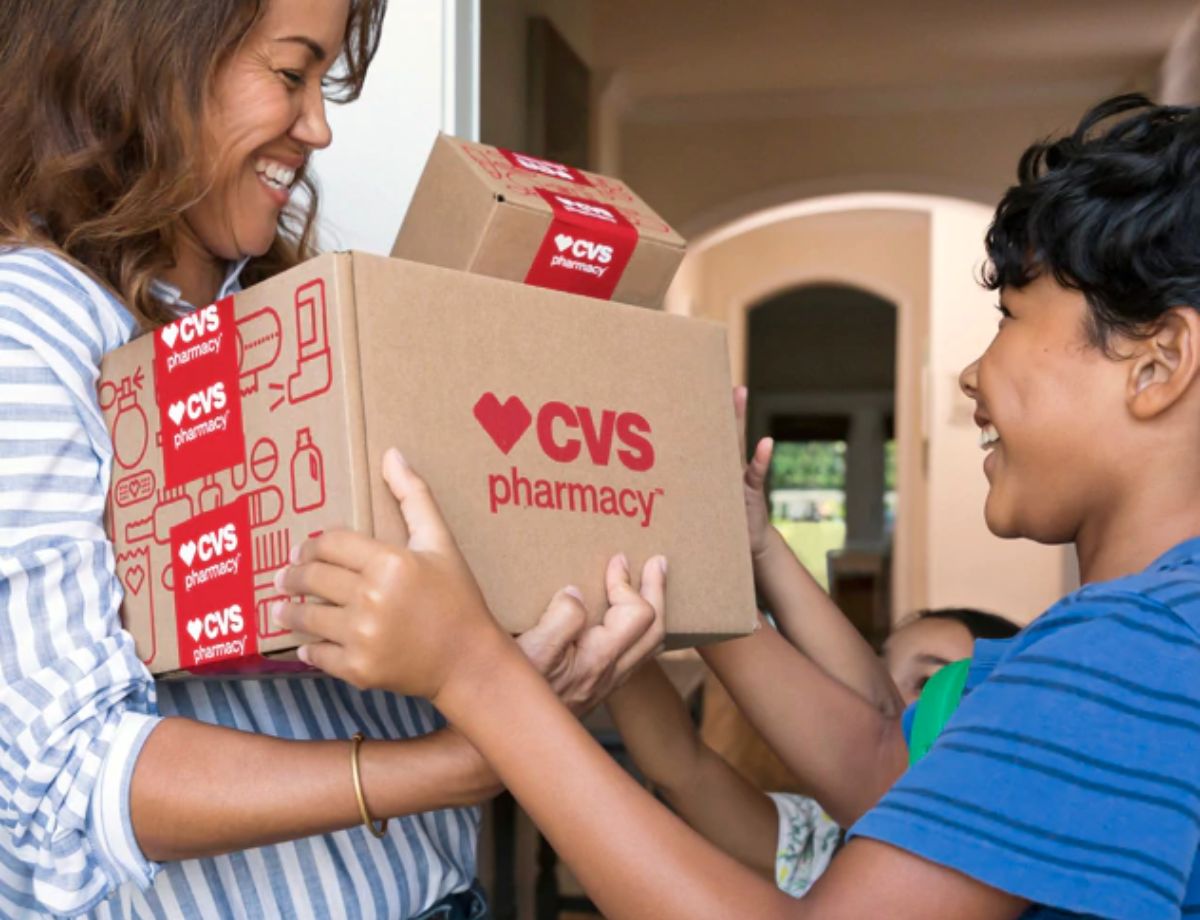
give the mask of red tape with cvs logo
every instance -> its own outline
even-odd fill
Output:
[[[525,278],[526,284],[610,300],[638,242],[638,231],[628,220],[614,208],[599,202],[577,198],[547,189],[537,189],[550,206],[554,215],[547,233]]]
[[[163,464],[163,486],[168,490],[245,461],[245,446],[239,385],[239,359],[232,296],[191,313],[157,331],[154,338],[154,362]]]

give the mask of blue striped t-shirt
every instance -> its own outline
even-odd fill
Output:
[[[98,405],[97,382],[102,355],[128,341],[135,329],[131,314],[88,276],[46,250],[0,250],[0,918],[85,915],[96,920],[147,918],[410,918],[451,892],[467,889],[474,876],[478,810],[445,809],[390,822],[385,840],[375,840],[363,827],[206,859],[151,865],[140,852],[129,818],[129,783],[141,745],[162,716],[177,715],[243,730],[296,739],[347,738],[358,729],[376,738],[415,738],[442,725],[430,703],[377,692],[363,693],[335,679],[154,682],[117,616],[123,594],[102,522],[114,451]],[[237,290],[235,272],[226,289]]]
[[[1062,600],[1011,640],[978,640],[963,702],[927,756],[908,771],[875,808],[855,824],[851,834],[878,839],[1033,902],[1025,917],[1041,920],[1071,916],[1163,920],[1200,915],[1200,537],[1180,544],[1139,574],[1085,587]]]

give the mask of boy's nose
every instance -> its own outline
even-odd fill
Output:
[[[978,358],[962,370],[959,377],[959,383],[960,387],[966,396],[973,400],[977,400],[978,390],[978,377],[979,359]]]

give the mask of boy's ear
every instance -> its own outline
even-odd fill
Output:
[[[1149,420],[1161,414],[1181,399],[1200,375],[1200,311],[1190,307],[1175,307],[1164,314],[1157,329],[1152,336],[1137,342],[1128,377],[1127,403],[1133,416],[1140,420]]]

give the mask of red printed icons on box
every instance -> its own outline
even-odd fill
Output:
[[[638,233],[635,227],[614,208],[598,202],[581,199],[546,189],[538,189],[539,195],[550,205],[554,216],[525,279],[527,284],[605,299],[610,299],[638,243]]]
[[[567,165],[526,154],[498,147],[499,152],[515,167],[542,177],[584,186],[592,185],[588,178],[578,170]]]
[[[170,489],[245,461],[245,441],[242,421],[238,350],[232,296],[179,319],[155,333],[154,350],[156,393],[160,417],[164,488]]]
[[[194,669],[256,654],[257,649],[251,545],[250,512],[247,497],[242,497],[229,504],[192,518],[171,529],[171,546],[179,663],[182,668]]]

